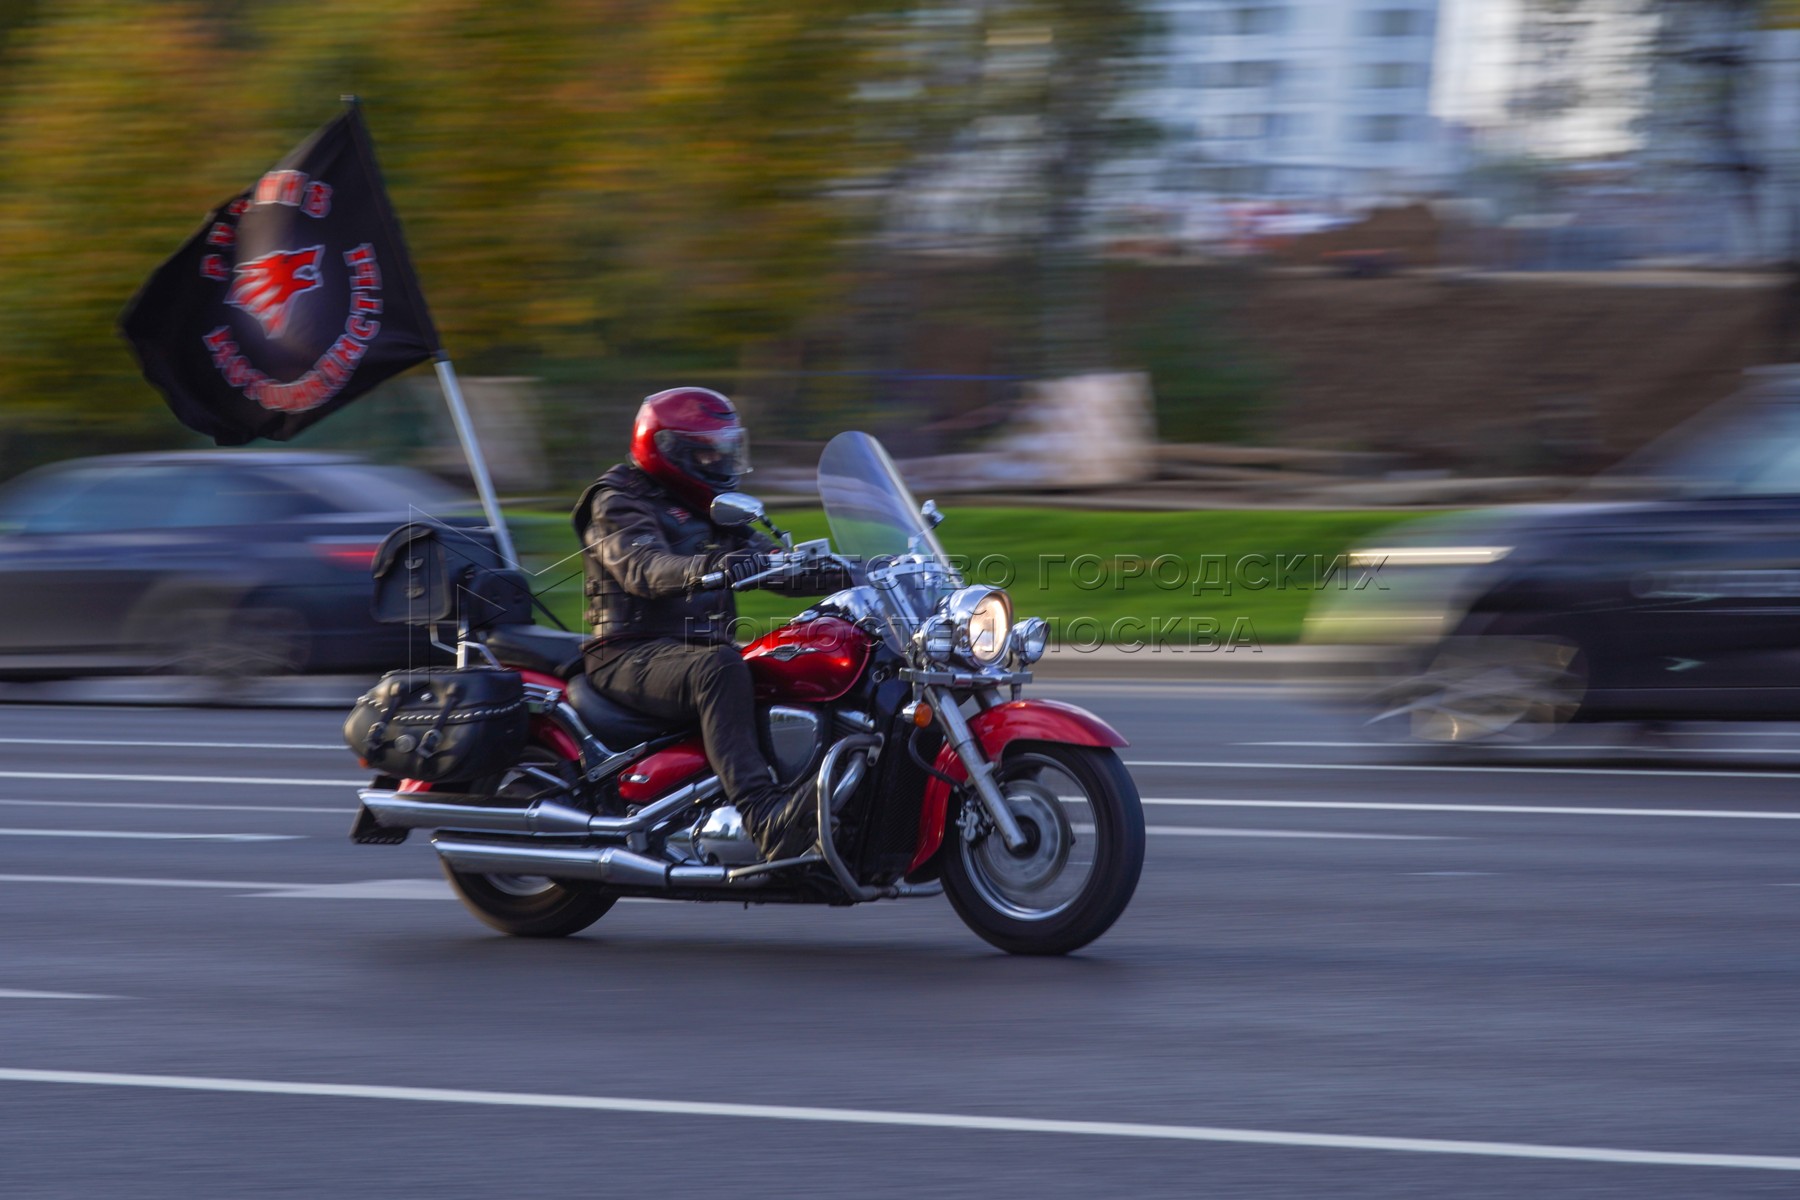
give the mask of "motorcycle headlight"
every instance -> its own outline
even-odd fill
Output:
[[[946,605],[945,612],[955,633],[957,655],[973,666],[983,668],[997,664],[1006,653],[1011,622],[1010,600],[1004,590],[984,587],[968,587],[953,593]]]
[[[1011,643],[1015,653],[1022,664],[1029,665],[1039,660],[1046,651],[1049,632],[1048,622],[1040,617],[1030,617],[1019,622],[1012,628]]]

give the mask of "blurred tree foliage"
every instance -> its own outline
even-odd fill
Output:
[[[1075,133],[1064,141],[1078,181],[1093,154],[1086,142],[1109,93],[1097,84],[1137,23],[1135,0],[975,0],[545,0],[519,5],[470,0],[0,0],[0,458],[8,468],[57,450],[171,440],[172,424],[113,331],[117,312],[150,270],[196,227],[201,217],[333,114],[339,93],[359,93],[427,295],[447,344],[467,372],[537,373],[567,380],[629,375],[617,365],[630,360],[735,366],[745,349],[841,311],[852,291],[858,250],[880,231],[890,190],[994,107],[1039,107]],[[1056,44],[1073,87],[999,88],[994,79],[994,47]]]

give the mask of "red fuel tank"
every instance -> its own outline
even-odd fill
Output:
[[[779,628],[752,642],[743,652],[752,674],[758,699],[766,701],[819,702],[835,700],[849,690],[866,666],[873,646],[870,637],[849,622],[836,617],[824,616]]]

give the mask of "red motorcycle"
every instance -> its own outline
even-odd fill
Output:
[[[942,894],[977,935],[1013,954],[1063,954],[1087,944],[1111,927],[1132,898],[1141,870],[1146,830],[1136,786],[1115,752],[1126,741],[1101,719],[1073,705],[1019,698],[1049,634],[1039,617],[1014,622],[1005,590],[964,584],[935,537],[936,507],[917,505],[879,441],[849,432],[829,443],[819,465],[819,488],[838,554],[826,539],[794,545],[747,495],[718,496],[711,514],[720,525],[761,521],[784,542],[771,572],[813,573],[829,557],[848,569],[853,583],[743,649],[756,684],[760,736],[784,786],[811,789],[821,834],[806,855],[763,862],[710,767],[695,729],[673,727],[600,696],[581,671],[581,635],[531,625],[505,595],[510,573],[475,567],[442,590],[485,599],[500,619],[458,612],[457,669],[401,673],[365,697],[346,732],[371,765],[405,762],[364,790],[352,839],[371,844],[401,842],[412,828],[428,829],[452,887],[476,917],[509,935],[563,937],[592,925],[622,897],[835,905]],[[440,568],[443,550],[421,537],[384,556],[411,603],[428,591],[417,578]]]

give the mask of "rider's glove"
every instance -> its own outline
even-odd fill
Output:
[[[714,570],[724,573],[728,585],[734,586],[751,577],[769,570],[772,564],[768,555],[752,550],[739,550],[722,555],[714,561]]]

